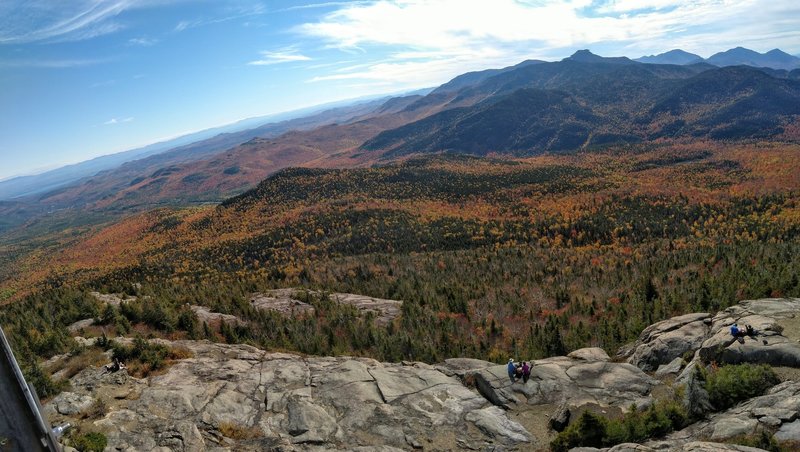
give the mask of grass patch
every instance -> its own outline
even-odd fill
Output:
[[[70,379],[86,368],[92,366],[99,366],[108,360],[101,349],[93,348],[85,348],[81,347],[59,363],[55,368],[51,369],[52,374],[62,371],[63,378]]]
[[[777,441],[771,433],[765,430],[763,430],[758,433],[750,435],[745,435],[734,438],[729,441],[732,445],[733,444],[762,449],[771,452],[787,452],[793,450],[797,450],[799,449],[782,447]]]
[[[223,436],[233,439],[242,440],[257,438],[263,436],[263,432],[257,427],[246,427],[230,422],[221,422],[218,429]]]
[[[156,371],[164,370],[173,360],[185,359],[194,355],[188,349],[181,347],[169,347],[164,345],[149,342],[140,336],[135,336],[132,346],[127,346],[116,343],[111,344],[112,354],[112,358],[116,358],[122,363],[126,364],[129,374],[139,377],[145,377]]]
[[[108,411],[108,407],[106,402],[102,398],[98,398],[92,405],[92,406],[85,410],[81,414],[81,419],[97,419],[105,416]]]

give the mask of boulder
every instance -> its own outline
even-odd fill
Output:
[[[710,328],[710,314],[704,313],[695,313],[675,317],[653,324],[644,330],[633,346],[621,351],[621,355],[627,354],[628,362],[646,371],[655,371],[660,365],[669,363],[689,352],[696,350],[704,341]]]
[[[800,420],[789,423],[783,424],[774,435],[776,440],[781,441],[800,441]]]
[[[659,378],[663,378],[669,375],[677,375],[681,372],[684,362],[683,358],[679,357],[667,364],[663,364],[659,366],[654,375],[655,377]]]
[[[744,363],[763,363],[778,366],[800,367],[800,345],[797,341],[800,337],[787,337],[782,334],[781,320],[793,318],[800,314],[800,299],[761,299],[743,301],[720,312],[712,317],[706,313],[688,314],[671,318],[654,324],[645,329],[635,343],[620,348],[616,356],[648,372],[661,369],[656,376],[660,378],[676,373],[677,359],[691,353],[695,355],[694,359],[707,363],[712,362],[733,364]],[[730,326],[735,322],[741,326],[750,325],[757,331],[754,337],[733,338],[730,334]],[[679,383],[685,378],[685,370],[678,378]]]
[[[233,315],[220,313],[211,311],[209,308],[197,305],[191,305],[190,308],[194,313],[199,321],[202,323],[206,323],[211,326],[217,327],[223,323],[235,326],[245,325],[245,322]]]
[[[570,419],[571,413],[565,401],[560,403],[554,412],[550,417],[548,424],[554,431],[559,432],[563,431],[568,425]]]
[[[757,420],[750,418],[743,418],[731,416],[726,418],[724,417],[719,419],[715,422],[711,436],[711,439],[722,440],[744,435],[749,435],[755,432],[755,430],[758,424]]]
[[[606,352],[602,349],[598,347],[591,347],[589,348],[584,348],[576,350],[568,354],[567,357],[586,361],[610,361],[610,358]]]
[[[90,327],[94,324],[94,318],[89,318],[87,319],[79,320],[69,325],[67,328],[70,333],[76,333],[83,329]]]
[[[77,415],[89,409],[96,402],[95,398],[87,394],[78,394],[71,392],[64,392],[59,394],[48,404],[53,410],[55,412],[62,415]]]
[[[649,392],[658,382],[648,376],[638,368],[627,363],[613,363],[603,359],[604,354],[598,353],[597,349],[573,351],[572,357],[555,357],[534,361],[530,380],[526,384],[519,380],[512,383],[508,377],[505,365],[498,365],[469,372],[464,377],[474,382],[479,392],[495,405],[506,408],[519,404],[535,405],[564,403],[572,409],[587,405],[594,405],[602,407],[615,407],[623,411],[632,405],[646,406],[653,402]]]
[[[530,442],[532,437],[522,426],[508,418],[503,410],[495,406],[490,406],[469,412],[466,416],[466,420],[472,422],[482,431],[493,438],[506,438],[511,439],[520,443]]]

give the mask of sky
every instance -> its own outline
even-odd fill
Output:
[[[585,47],[600,55],[639,57],[678,48],[706,57],[739,45],[761,52],[777,48],[800,55],[800,3],[796,0],[599,0],[480,0],[258,1],[245,0],[1,0],[0,5],[0,179],[41,171],[247,118],[351,98],[437,86],[464,72],[508,66],[527,59],[559,60]]]

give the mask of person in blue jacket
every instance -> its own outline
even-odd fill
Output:
[[[513,358],[509,358],[508,364],[507,368],[509,377],[512,383],[514,383],[515,382],[516,366],[515,366]]]

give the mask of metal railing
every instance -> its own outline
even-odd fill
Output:
[[[58,442],[49,422],[42,412],[42,408],[34,388],[27,383],[4,333],[0,326],[0,384],[0,440],[5,440],[5,445],[1,446],[1,450],[38,451],[61,452],[61,448]]]

